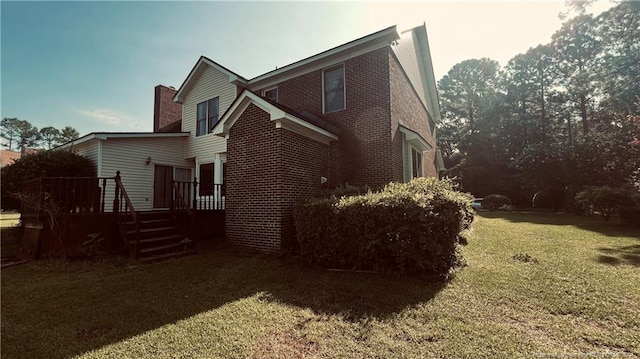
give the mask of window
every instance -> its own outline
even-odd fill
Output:
[[[278,91],[277,87],[273,87],[273,88],[266,89],[262,91],[263,98],[264,97],[265,97],[273,101],[277,102],[278,98]]]
[[[412,147],[411,149],[412,163],[412,178],[421,177],[423,177],[423,156],[421,151],[419,151]]]
[[[204,196],[213,195],[214,189],[214,163],[204,164],[200,165],[200,169],[199,174],[200,175],[198,187],[199,189],[199,196]]]
[[[345,109],[345,83],[344,68],[343,64],[323,71],[323,101],[324,113],[341,110]]]
[[[219,97],[218,97],[202,102],[197,105],[197,117],[196,132],[196,136],[200,136],[209,133],[215,126],[218,122],[219,118]]]

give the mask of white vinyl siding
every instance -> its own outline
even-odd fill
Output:
[[[176,138],[145,138],[111,139],[103,141],[102,155],[103,159],[102,171],[104,176],[116,176],[116,171],[120,171],[123,184],[136,210],[152,210],[153,204],[154,167],[158,165],[189,169],[193,169],[195,165],[193,161],[184,160],[184,149],[187,138],[183,137]],[[106,204],[110,210],[113,200],[113,190],[110,186],[107,190]],[[151,157],[151,161],[147,166],[146,161]]]
[[[101,165],[99,157],[100,153],[100,140],[95,139],[76,145],[75,145],[70,148],[71,151],[88,159],[94,164],[96,171],[96,176],[101,176],[100,169]]]
[[[219,118],[223,115],[232,103],[236,97],[236,86],[229,82],[229,75],[221,72],[211,67],[207,66],[197,78],[185,96],[183,105],[182,130],[190,133],[185,150],[184,157],[189,158],[206,156],[210,156],[215,153],[219,153],[226,152],[226,139],[212,134],[207,134],[196,137],[197,107],[198,104],[219,96]]]

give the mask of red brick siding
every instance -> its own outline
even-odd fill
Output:
[[[299,112],[305,110],[320,116],[341,129],[338,144],[331,150],[337,152],[338,162],[333,155],[331,160],[332,185],[347,183],[354,185],[366,185],[378,187],[388,183],[392,177],[392,165],[390,133],[389,54],[391,48],[387,47],[344,61],[345,71],[346,110],[322,114],[322,70],[314,71],[278,84],[278,102]]]
[[[226,239],[231,243],[241,247],[270,252],[280,251],[282,245],[292,243],[295,237],[293,222],[292,209],[296,201],[313,193],[320,187],[320,176],[328,176],[328,146],[283,129],[277,129],[268,114],[251,104],[230,130],[227,145],[227,159]]]
[[[437,172],[435,166],[435,154],[436,142],[429,127],[428,114],[417,94],[415,92],[410,82],[393,53],[389,53],[390,82],[391,102],[391,132],[393,147],[393,177],[395,181],[403,181],[402,135],[398,128],[400,120],[410,129],[420,134],[434,149],[423,154],[423,166],[425,176],[430,176],[437,177]]]
[[[182,111],[182,105],[179,103],[173,102],[173,98],[177,91],[174,89],[161,85],[155,86],[154,109],[154,132],[166,132],[168,125],[170,129],[176,128],[180,130],[179,126],[170,126],[175,123],[181,121]]]
[[[322,187],[321,177],[330,177],[329,170],[329,146],[281,128],[280,132],[281,140],[279,153],[283,156],[280,167],[279,190],[278,188],[282,226],[282,244],[284,248],[290,247],[295,241],[295,229],[293,215],[293,208],[297,201],[313,195]]]

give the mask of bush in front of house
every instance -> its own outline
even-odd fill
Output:
[[[463,241],[463,231],[470,228],[474,215],[471,205],[471,199],[468,195],[455,191],[452,183],[431,178],[419,178],[405,184],[391,183],[380,191],[351,196],[331,196],[310,199],[296,207],[295,214],[297,237],[300,248],[300,256],[309,263],[330,268],[369,270],[397,273],[408,273],[446,276],[452,268],[464,262],[457,248]]]
[[[27,155],[22,158],[17,160],[12,164],[1,169],[1,197],[3,209],[16,209],[20,208],[20,201],[13,194],[20,192],[24,183],[30,180],[41,177],[44,171],[46,177],[92,177],[96,175],[95,167],[90,160],[75,153],[64,150],[50,150]]]
[[[492,195],[485,196],[482,203],[482,208],[492,211],[500,210],[509,208],[511,205],[511,200],[507,197],[503,195],[497,194],[490,194]]]

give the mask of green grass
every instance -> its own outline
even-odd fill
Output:
[[[323,271],[302,266],[294,261],[241,253],[219,246],[207,246],[194,256],[152,264],[140,264],[121,259],[98,262],[46,261],[2,269],[1,347],[3,358],[122,357],[184,358],[197,357],[247,358],[357,357],[498,358],[563,357],[640,357],[640,240],[636,232],[594,219],[555,214],[483,213],[476,221],[469,245],[463,249],[469,265],[457,271],[451,282],[440,284],[379,274]]]

